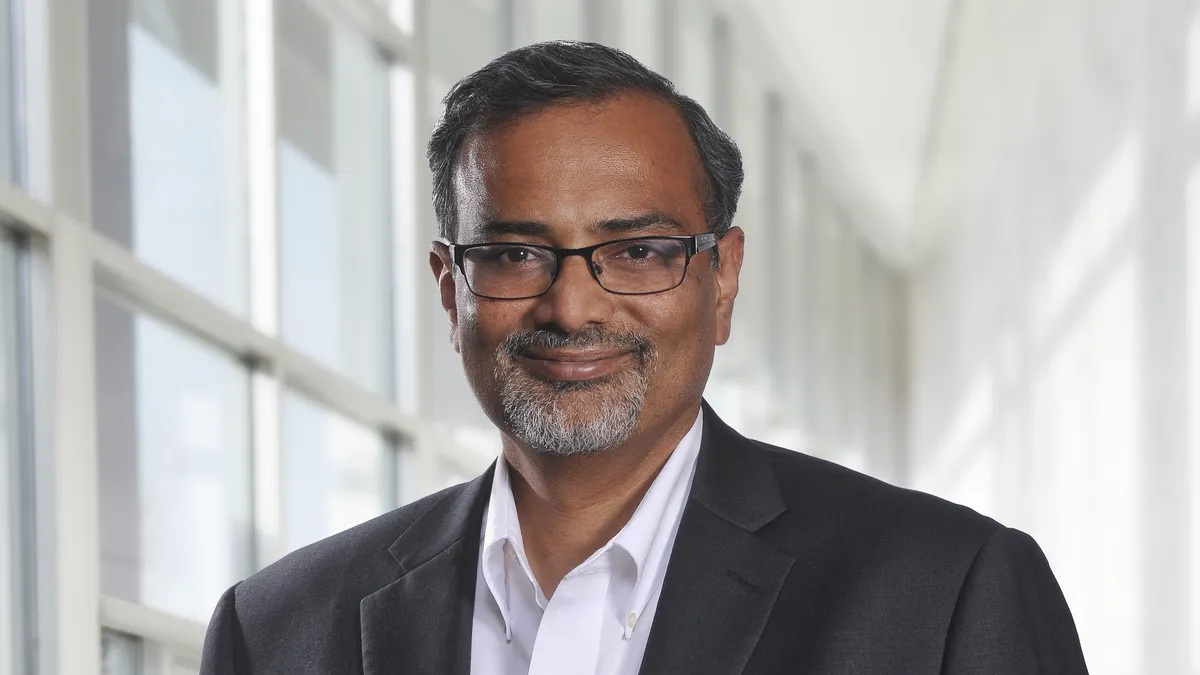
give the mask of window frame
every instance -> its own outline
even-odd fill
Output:
[[[36,584],[28,602],[37,610],[37,672],[70,672],[100,675],[101,631],[112,630],[145,641],[144,656],[198,663],[205,626],[100,592],[96,510],[98,503],[93,303],[98,293],[117,295],[137,311],[181,329],[247,363],[251,368],[255,507],[269,527],[279,516],[279,396],[289,388],[381,435],[393,453],[400,502],[440,487],[433,452],[466,457],[469,469],[481,469],[480,457],[455,450],[415,413],[402,413],[393,399],[369,391],[285,346],[277,335],[278,288],[266,288],[272,311],[259,304],[249,317],[239,317],[148,265],[126,248],[90,227],[88,118],[87,13],[91,0],[30,0],[15,32],[24,44],[16,82],[30,85],[17,113],[22,148],[34,161],[15,176],[21,186],[0,183],[0,225],[27,245],[30,314],[19,327],[28,332],[32,353],[20,366],[29,366],[32,456],[36,501],[25,515],[33,519],[27,535],[38,563]],[[392,68],[412,68],[410,94],[422,90],[421,65],[410,61],[414,40],[376,0],[304,0],[324,17],[363,36],[386,57]],[[269,271],[277,269],[275,209],[251,204],[251,241]],[[414,162],[403,175],[419,175],[421,153],[409,150],[432,124],[432,115],[417,115],[399,130],[408,137],[392,139],[391,157]],[[274,31],[247,32],[242,37],[249,71],[265,68],[273,85]],[[255,168],[269,185],[253,184],[250,194],[275,200],[275,124],[251,136],[272,160]],[[412,241],[424,210],[411,203],[389,208],[391,230]],[[273,96],[245,102],[248,121],[275,117]],[[243,2],[238,11],[273,24],[272,3]],[[259,545],[257,551],[259,567],[284,553]],[[267,43],[256,52],[261,61],[251,62],[255,40]],[[409,324],[410,316],[393,316],[395,324]],[[388,94],[394,104],[415,105]]]

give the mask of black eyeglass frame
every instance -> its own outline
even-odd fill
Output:
[[[700,253],[718,246],[719,238],[716,233],[708,232],[692,235],[657,235],[625,238],[603,242],[591,246],[571,249],[521,242],[485,242],[473,244],[447,244],[454,263],[461,272],[469,290],[476,296],[496,300],[520,300],[538,297],[549,291],[557,280],[565,259],[574,256],[583,257],[587,262],[589,271],[598,285],[607,292],[619,295],[650,295],[669,291],[681,285],[686,277],[691,258]],[[680,241],[685,244],[685,263],[679,281],[671,287],[655,291],[633,292],[614,291],[606,288],[599,278],[597,272],[597,264],[591,259],[595,250],[614,244],[645,240],[671,240]],[[516,297],[495,297],[476,292],[471,286],[464,264],[465,252],[472,249],[499,245],[509,245],[540,249],[552,253],[556,258],[554,270],[547,288],[538,294]]]

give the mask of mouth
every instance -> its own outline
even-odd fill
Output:
[[[518,362],[535,374],[547,379],[563,381],[580,382],[601,378],[629,365],[634,355],[632,351],[592,350],[536,350],[518,357]]]

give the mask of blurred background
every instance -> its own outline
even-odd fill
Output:
[[[1200,452],[1200,135],[1200,3],[1191,0],[243,0],[0,0],[0,675],[172,675],[196,672],[205,623],[223,589],[298,547],[482,471],[499,446],[463,378],[426,264],[435,231],[423,147],[449,85],[506,49],[545,39],[595,39],[627,50],[701,102],[742,147],[748,176],[736,223],[747,231],[746,261],[731,343],[719,350],[706,398],[739,431],[968,505],[1037,537],[1072,607],[1094,674],[1200,675]]]

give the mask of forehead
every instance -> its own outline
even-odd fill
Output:
[[[650,211],[669,214],[681,222],[704,229],[701,203],[702,169],[696,148],[684,120],[675,108],[659,98],[642,94],[621,95],[596,103],[577,103],[553,106],[467,140],[455,170],[455,188],[460,228],[466,236],[487,219],[539,221],[556,230],[578,229],[596,221],[637,216]]]

